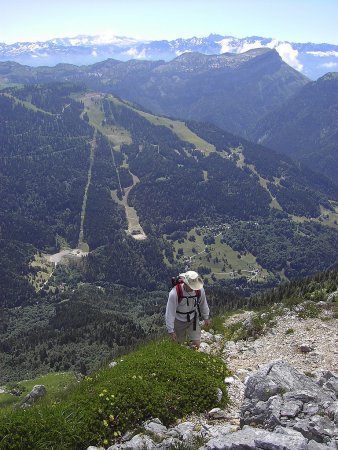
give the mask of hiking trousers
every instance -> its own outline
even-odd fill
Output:
[[[198,318],[196,324],[196,330],[192,329],[194,328],[194,321],[192,317],[192,319],[189,323],[189,321],[181,321],[177,319],[176,318],[174,324],[174,328],[177,338],[177,342],[179,343],[183,343],[187,340],[192,341],[199,341],[201,337],[201,329]]]

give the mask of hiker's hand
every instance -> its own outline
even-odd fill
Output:
[[[178,340],[177,339],[176,333],[174,332],[170,333],[169,334],[170,338],[174,341]]]
[[[204,327],[208,328],[209,327],[211,322],[210,319],[204,319]]]

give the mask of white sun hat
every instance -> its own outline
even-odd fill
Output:
[[[183,279],[184,283],[194,290],[199,290],[203,287],[203,283],[202,279],[197,272],[193,271],[188,271],[179,275]]]

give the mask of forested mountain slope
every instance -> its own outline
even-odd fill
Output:
[[[335,265],[337,258],[337,187],[325,177],[319,177],[285,157],[207,124],[180,121],[152,115],[110,95],[85,91],[71,84],[56,84],[5,89],[0,92],[0,190],[1,194],[0,213],[0,287],[2,369],[9,380],[19,374],[74,368],[85,372],[100,363],[95,355],[102,354],[104,358],[123,351],[127,346],[160,330],[163,325],[163,310],[170,277],[188,267],[199,271],[204,277],[213,309],[238,306],[242,297],[287,278],[299,278]],[[76,252],[66,259],[59,251]],[[235,295],[228,287],[237,287]]]
[[[282,106],[272,113],[261,119],[254,129],[249,135],[252,139],[302,162],[329,177],[338,183],[338,73],[329,73],[318,80],[310,83],[305,86]]]
[[[95,90],[108,92],[130,100],[157,114],[163,114],[184,119],[211,122],[228,131],[246,137],[249,129],[253,127],[261,117],[279,107],[309,81],[306,77],[283,62],[275,50],[261,48],[251,50],[240,54],[226,53],[219,55],[205,55],[195,52],[183,54],[169,62],[132,60],[123,62],[111,59],[88,66],[77,66],[69,64],[59,64],[54,67],[29,67],[10,62],[0,62],[0,82],[29,83],[59,81],[72,81],[81,82]]]
[[[255,271],[267,271],[261,281],[272,276],[296,277],[324,269],[336,261],[337,235],[336,212],[337,188],[329,180],[295,164],[289,159],[209,125],[192,122],[186,124],[150,115],[107,95],[84,93],[69,85],[54,84],[47,87],[29,87],[8,89],[1,94],[2,160],[2,190],[4,201],[1,206],[2,276],[3,289],[9,290],[2,300],[3,304],[21,304],[34,293],[26,286],[33,256],[39,252],[52,253],[65,246],[90,251],[80,271],[84,281],[95,282],[99,280],[152,290],[161,285],[156,280],[164,276],[177,265],[182,267],[195,256],[194,265],[202,268],[211,282],[211,277],[225,281],[243,274],[240,269],[251,271],[256,282],[260,279]],[[138,230],[125,234],[128,224],[125,207],[132,207],[147,238],[142,241],[137,239]],[[228,260],[229,253],[241,260],[242,266]]]

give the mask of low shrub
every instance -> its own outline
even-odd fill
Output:
[[[211,327],[217,335],[218,334],[224,334],[225,330],[224,324],[224,320],[225,320],[223,316],[215,316],[214,318],[213,316],[211,323]]]
[[[303,319],[314,318],[318,318],[321,312],[320,308],[317,304],[310,302],[305,302],[300,306],[302,306],[301,310],[298,312],[298,316]]]
[[[173,423],[175,419],[194,412],[203,412],[216,405],[217,388],[221,388],[223,392],[222,405],[229,401],[223,379],[229,373],[223,362],[216,357],[197,352],[168,341],[160,341],[149,344],[138,350],[123,357],[114,368],[105,368],[80,383],[62,400],[51,402],[42,402],[26,410],[17,410],[0,415],[0,449],[73,450],[86,448],[90,445],[108,445],[129,429],[135,428],[140,423],[152,417],[159,417],[166,425]]]

